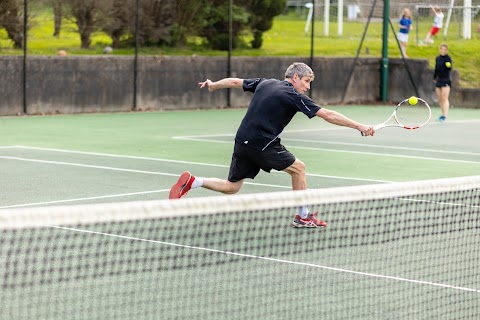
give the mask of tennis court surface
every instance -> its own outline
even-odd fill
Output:
[[[289,176],[281,173],[262,174],[247,183],[239,196],[220,196],[207,190],[192,190],[187,198],[177,201],[166,200],[169,188],[183,170],[189,170],[198,176],[227,176],[233,136],[244,110],[238,110],[11,118],[0,119],[5,134],[0,139],[0,161],[2,168],[0,207],[1,248],[0,255],[0,319],[335,319],[448,319],[475,318],[480,312],[480,278],[477,273],[480,260],[480,150],[478,129],[480,114],[472,110],[452,109],[452,121],[443,125],[433,123],[417,131],[383,129],[373,138],[363,138],[355,131],[297,117],[282,137],[284,144],[306,163],[310,190],[303,192],[290,192]],[[306,204],[329,224],[327,229],[294,229],[290,225],[297,207]],[[356,119],[377,123],[390,113],[391,108],[343,107],[340,111]]]

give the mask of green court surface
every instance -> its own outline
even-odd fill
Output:
[[[324,215],[330,226],[325,230],[299,230],[290,227],[293,212],[258,212],[260,220],[249,226],[249,220],[227,216],[219,223],[192,219],[133,222],[93,225],[79,233],[72,229],[43,228],[16,239],[17,233],[3,233],[2,242],[12,244],[14,258],[0,252],[0,274],[14,264],[25,281],[18,284],[10,273],[3,276],[0,297],[4,304],[0,319],[63,319],[65,314],[75,315],[72,319],[245,319],[405,319],[414,317],[448,319],[472,317],[480,312],[480,283],[476,272],[479,259],[478,221],[469,216],[479,214],[478,189],[476,198],[455,211],[446,208],[444,217],[437,216],[438,202],[423,205],[424,217],[413,217],[407,207],[393,211],[380,205],[350,213],[347,205]],[[167,199],[169,189],[183,171],[188,170],[197,176],[226,178],[236,130],[246,109],[67,115],[0,118],[0,163],[2,168],[0,213],[19,208]],[[480,175],[480,110],[454,108],[446,123],[431,122],[421,129],[409,131],[397,128],[386,128],[377,132],[374,137],[362,137],[358,131],[329,124],[319,118],[309,119],[299,113],[281,136],[283,144],[306,164],[308,184],[311,189],[379,184],[476,175]],[[241,194],[290,190],[290,177],[283,172],[262,173],[255,179],[246,181]],[[378,125],[390,116],[393,106],[339,106],[330,107],[360,122]],[[192,198],[219,196],[211,190],[195,189],[187,195]],[[49,251],[52,243],[65,251]],[[432,119],[438,117],[439,109],[434,107]],[[31,264],[48,261],[31,270]],[[235,227],[242,222],[246,225],[240,230]],[[67,279],[69,270],[77,276]],[[453,226],[450,232],[443,224]],[[70,262],[64,267],[64,256]]]
[[[4,172],[0,185],[3,191],[0,200],[0,207],[47,203],[72,204],[168,198],[168,189],[185,169],[198,176],[227,178],[233,143],[233,137],[245,111],[244,109],[229,110],[189,111],[150,113],[97,114],[0,118],[0,158]],[[283,144],[307,165],[308,188],[318,188],[475,175],[480,174],[480,149],[479,138],[480,110],[452,109],[448,122],[443,124],[432,121],[425,127],[412,131],[396,128],[385,128],[372,137],[362,137],[357,131],[332,125],[319,118],[309,119],[302,115],[297,115],[281,136]],[[240,193],[281,191],[290,189],[290,179],[286,173],[273,172],[269,174],[261,172],[256,179],[247,181]],[[344,106],[333,108],[360,122],[375,124],[380,123],[390,116],[393,107]],[[190,192],[189,197],[217,195],[209,190],[197,190]],[[440,112],[434,108],[432,119]]]

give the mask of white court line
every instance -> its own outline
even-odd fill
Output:
[[[332,125],[330,127],[297,129],[287,130],[283,131],[282,134],[305,132],[330,131],[331,130],[353,130],[350,128],[340,126]],[[219,134],[193,135],[189,136],[173,136],[172,139],[178,139],[182,140],[189,139],[205,138],[212,137],[233,137],[237,134],[233,133],[221,133]],[[467,120],[456,120],[450,121],[447,123],[452,124],[475,123],[480,122],[480,119],[471,119]],[[440,123],[431,123],[427,125],[439,125],[443,126],[446,124]],[[286,140],[288,138],[282,138],[282,140]],[[211,141],[210,139],[206,141]],[[314,142],[313,140],[309,142]],[[370,146],[369,144],[365,146]]]
[[[179,163],[191,165],[205,166],[212,167],[229,168],[229,166],[225,165],[185,161],[166,159],[144,157],[136,156],[120,155],[104,153],[89,152],[70,150],[37,147],[23,146],[13,146],[12,148],[38,150],[54,152],[65,153],[78,154],[120,158],[140,160],[155,161],[162,162]],[[337,176],[314,174],[310,174],[306,173],[307,177],[308,176],[335,179],[345,180],[362,181],[384,183],[391,183],[396,181],[381,180],[377,179],[360,178],[350,177]],[[270,173],[279,174],[286,174],[286,173],[277,171],[273,171]],[[178,174],[164,174],[167,175],[174,176],[178,176]],[[245,184],[251,184],[255,185],[255,183],[249,183],[245,182]],[[262,183],[257,185],[263,185]],[[207,140],[210,142],[212,140]]]
[[[357,271],[308,263],[260,256],[220,250],[173,243],[139,238],[119,235],[93,231],[74,228],[55,226],[46,226],[49,227],[78,232],[107,236],[130,240],[152,243],[160,244],[184,248],[193,249],[211,252],[228,255],[244,257],[248,258],[268,261],[272,262],[303,266],[327,270],[336,272],[353,274],[361,276],[377,278],[397,281],[437,287],[448,289],[458,290],[468,292],[480,293],[479,289],[457,286],[420,280],[377,274]]]
[[[445,126],[451,124],[455,124],[474,123],[480,123],[480,119],[466,119],[464,120],[448,120],[447,123],[433,122],[431,122],[427,125],[429,126],[433,125],[440,126]]]
[[[89,197],[73,199],[60,200],[52,201],[40,202],[24,204],[12,205],[4,206],[0,206],[0,209],[15,208],[34,206],[54,204],[85,201],[90,200],[103,199],[128,196],[148,194],[167,192],[171,189],[165,189],[161,190],[157,190],[137,192],[120,194],[108,195],[103,196]]]
[[[401,201],[416,202],[428,203],[435,204],[440,204],[446,206],[466,207],[471,208],[480,208],[480,206],[461,203],[447,202],[443,202],[430,200],[426,200],[410,198],[395,198]]]
[[[388,157],[404,158],[424,160],[438,161],[447,162],[461,163],[472,164],[480,164],[480,161],[459,160],[453,159],[442,158],[428,157],[417,156],[403,155],[392,154],[386,153],[380,153],[363,151],[343,150],[327,148],[309,147],[295,146],[291,145],[287,145],[288,148],[295,149],[299,149],[320,151],[324,151],[342,153],[357,154],[377,156]],[[187,137],[189,138],[179,137],[174,137],[179,140],[196,141],[200,141],[212,143],[233,143],[229,141],[212,140],[200,138],[195,138]],[[288,138],[281,140],[289,140]],[[416,150],[420,151],[423,149],[418,149]]]
[[[22,161],[43,163],[70,166],[91,168],[98,169],[118,171],[146,174],[159,175],[178,177],[178,174],[167,173],[163,172],[149,171],[129,169],[112,167],[92,165],[83,164],[79,163],[74,163],[57,161],[45,160],[26,158],[6,156],[0,156],[0,159],[5,159]],[[244,182],[244,184],[262,186],[282,188],[291,188],[291,186],[286,186],[269,184],[248,182]],[[379,180],[371,179],[351,178],[347,178],[339,178],[341,179],[357,180],[373,182],[390,183],[394,181]],[[339,177],[333,176],[310,174],[310,176],[321,177],[325,177],[334,179],[338,179]],[[277,172],[280,173],[285,174],[287,173],[281,172]],[[229,166],[221,166],[227,168]]]
[[[281,133],[284,134],[293,133],[306,132],[329,131],[332,130],[350,130],[352,129],[345,127],[337,126],[333,126],[329,128],[312,128],[300,129],[286,130]],[[235,137],[236,133],[221,133],[217,134],[196,135],[188,136],[174,136],[171,138],[176,139],[191,138],[204,137],[208,138],[209,137]]]
[[[140,160],[144,160],[162,162],[170,162],[186,164],[200,165],[218,167],[229,167],[224,165],[210,164],[186,161],[166,159],[156,158],[137,156],[121,155],[105,153],[90,152],[84,151],[69,150],[63,149],[48,148],[25,146],[14,146],[9,148],[25,149],[30,150],[37,150],[54,152],[63,153],[75,154],[90,155],[107,157],[120,158]]]
[[[302,139],[286,138],[282,138],[282,141],[286,141],[305,142],[312,144],[322,144],[337,145],[358,147],[375,148],[412,151],[429,152],[465,155],[480,156],[480,153],[459,151],[442,150],[434,149],[403,147],[372,144],[361,143],[345,142],[326,140],[310,140]],[[234,137],[234,134],[213,134],[211,135],[185,136],[180,136],[172,137],[173,139],[182,140],[189,140],[210,142],[213,141],[207,138],[210,137]],[[222,143],[227,143],[226,141],[222,141]],[[231,144],[231,141],[227,142]]]
[[[98,169],[118,171],[136,173],[147,174],[158,175],[173,176],[178,177],[178,174],[174,174],[162,172],[149,171],[141,170],[129,169],[112,167],[92,165],[78,163],[74,163],[58,161],[45,160],[26,158],[6,156],[0,156],[1,159],[5,159],[22,161],[31,162],[43,163],[61,165],[79,167],[91,168]]]
[[[55,161],[5,156],[0,156],[0,160],[2,158],[12,160],[33,162],[89,168],[137,173],[170,176],[178,177],[178,174],[174,174],[162,172],[147,171],[92,165]],[[227,168],[229,166],[190,162],[152,158],[132,156],[127,156],[89,152],[45,148],[21,146],[7,146],[2,148],[13,148],[39,150],[77,154],[124,158],[146,160],[170,162],[191,164]],[[79,201],[85,201],[97,199],[135,195],[135,193],[128,193],[130,194],[116,195],[108,195],[96,197],[61,200],[13,205],[0,207],[0,209],[4,209],[18,207],[27,207],[29,206],[64,203]],[[383,183],[391,183],[395,181],[388,181],[384,180],[343,177],[325,175],[311,174],[306,174],[308,176],[324,178],[337,179]],[[267,184],[245,181],[245,185],[286,189],[291,189],[291,186]],[[166,190],[152,191],[146,191],[146,193],[153,192],[166,192],[170,190],[164,189]],[[271,171],[274,173],[287,174],[283,172]]]
[[[323,140],[319,141],[315,141],[303,139],[282,138],[282,141],[286,140],[289,141],[306,142],[312,144],[323,144],[338,145],[353,146],[357,146],[371,148],[377,148],[388,149],[401,150],[414,151],[429,152],[450,154],[469,155],[480,156],[480,153],[467,152],[457,151],[444,150],[419,148],[405,147],[394,146],[378,145],[374,145],[358,143],[349,143],[334,141],[327,141]]]
[[[0,156],[0,159],[4,158],[5,159],[22,161],[43,163],[61,165],[69,166],[90,168],[108,170],[136,173],[145,174],[160,175],[178,177],[178,174],[167,173],[163,172],[149,171],[129,169],[112,167],[92,165],[83,164],[79,163],[73,163],[57,161],[45,160],[15,157],[5,156]],[[283,188],[291,188],[291,186],[287,186],[267,184],[259,183],[245,182],[244,184],[254,185],[261,186]]]
[[[342,153],[346,153],[357,154],[377,156],[400,158],[414,159],[434,161],[451,162],[455,163],[474,164],[480,164],[480,161],[459,160],[443,158],[428,157],[416,156],[403,155],[399,155],[384,153],[367,152],[361,151],[353,151],[323,148],[307,147],[289,146],[289,148],[296,149],[314,150],[321,151],[328,151]]]
[[[34,162],[61,165],[98,169],[119,171],[135,173],[146,174],[161,175],[178,177],[178,174],[173,174],[161,172],[147,171],[128,169],[111,167],[91,165],[64,162],[33,159],[5,156],[0,156],[0,160],[2,158],[12,160]],[[111,198],[153,193],[161,193],[170,191],[170,189],[165,189],[161,190],[149,191],[141,192],[120,194],[108,195],[103,196],[61,200],[41,202],[4,206],[0,207],[0,209],[3,209],[19,207],[23,207],[62,203],[86,201],[90,200]],[[244,182],[244,184],[249,185],[274,188],[291,189],[291,186],[277,185],[260,183],[250,182]]]

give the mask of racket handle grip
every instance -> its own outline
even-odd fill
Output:
[[[381,125],[377,125],[373,126],[374,131],[380,130],[381,129],[385,127],[383,124],[379,124]],[[363,132],[362,131],[360,132],[362,136],[365,136]]]

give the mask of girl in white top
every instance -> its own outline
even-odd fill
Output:
[[[435,41],[433,41],[432,37],[436,35],[443,26],[443,21],[444,15],[439,6],[430,6],[435,16],[434,20],[433,25],[430,31],[427,35],[425,39],[425,43],[427,43],[431,44]]]

